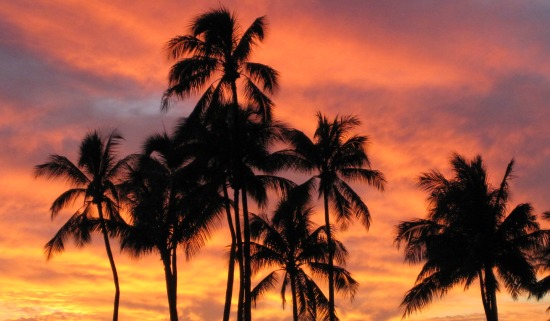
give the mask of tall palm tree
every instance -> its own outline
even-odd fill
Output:
[[[118,202],[119,198],[116,184],[127,159],[117,161],[115,157],[115,149],[123,137],[114,130],[106,139],[102,138],[99,131],[92,131],[85,136],[80,146],[78,163],[74,164],[66,157],[54,154],[50,156],[48,162],[35,166],[35,173],[37,177],[44,176],[50,179],[62,179],[74,186],[61,194],[53,203],[50,209],[52,220],[63,209],[71,205],[79,198],[83,198],[83,204],[71,217],[45,246],[46,255],[49,260],[56,253],[63,251],[65,242],[71,235],[77,241],[77,245],[83,245],[90,242],[90,231],[99,229],[102,233],[106,250],[113,276],[115,287],[115,293],[113,315],[113,321],[118,320],[118,313],[120,293],[118,276],[109,240],[109,231],[106,221],[122,221],[118,211]],[[98,216],[97,220],[93,217],[95,210]]]
[[[188,166],[193,157],[189,150],[175,142],[174,138],[165,133],[149,136],[144,145],[143,154],[135,156],[129,170],[127,181],[123,185],[124,199],[128,205],[132,224],[123,228],[121,247],[136,257],[155,251],[159,253],[164,266],[167,293],[171,321],[177,321],[177,251],[179,244],[183,245],[187,258],[193,255],[209,238],[213,222],[217,219],[223,202],[216,191],[201,184],[193,168]]]
[[[210,108],[204,117],[189,119],[179,125],[177,132],[180,140],[194,145],[195,157],[194,163],[201,164],[207,168],[197,171],[205,174],[203,179],[219,186],[220,193],[227,197],[229,188],[233,189],[233,211],[234,215],[232,219],[227,204],[226,209],[232,240],[236,240],[236,246],[232,243],[231,252],[236,257],[239,264],[241,285],[239,300],[239,311],[244,311],[246,302],[245,289],[250,286],[250,267],[249,246],[248,197],[262,207],[267,203],[267,190],[271,189],[284,192],[294,185],[289,180],[270,174],[281,168],[282,160],[270,151],[275,143],[282,139],[282,134],[285,129],[284,125],[273,120],[269,122],[257,121],[260,113],[257,107],[249,106],[239,109],[235,123],[242,129],[239,133],[238,139],[240,143],[237,153],[242,156],[236,159],[232,136],[227,134],[231,125],[226,121],[232,111],[224,105],[218,105]],[[231,257],[229,263],[228,284],[226,294],[226,303],[224,311],[224,320],[229,318],[229,308],[231,303],[232,283],[232,270],[235,259]],[[239,318],[244,317],[239,313]]]
[[[228,117],[230,144],[232,152],[232,164],[236,164],[244,157],[239,153],[242,147],[239,138],[242,129],[236,124],[239,117],[239,103],[237,86],[238,78],[243,82],[242,93],[247,100],[258,108],[262,120],[267,121],[271,119],[273,103],[267,94],[273,94],[278,87],[278,73],[272,68],[263,64],[251,62],[250,57],[253,50],[264,38],[266,23],[265,17],[259,17],[242,33],[236,16],[223,7],[200,14],[192,21],[189,34],[172,38],[167,45],[169,55],[177,61],[172,67],[169,73],[169,87],[163,95],[162,108],[167,109],[172,98],[176,97],[183,99],[206,88],[189,118],[196,119],[213,105],[227,105],[232,111]],[[248,216],[243,214],[244,243],[241,253],[244,259],[244,268],[242,272],[244,292],[242,318],[247,321],[251,321],[250,310],[250,252],[248,243],[249,237]],[[234,192],[234,212],[238,215],[238,201],[242,192],[243,208],[246,212],[246,189],[236,188]],[[235,167],[232,174],[241,173]],[[214,78],[213,82],[207,85]]]
[[[317,181],[319,197],[323,197],[325,223],[329,247],[334,249],[333,234],[330,219],[329,203],[332,203],[337,222],[344,228],[349,224],[354,215],[368,229],[370,225],[370,213],[368,207],[361,198],[346,181],[364,182],[378,189],[383,191],[385,180],[383,174],[379,171],[370,169],[370,161],[367,155],[366,148],[368,137],[363,135],[352,135],[351,131],[360,125],[359,119],[352,116],[337,116],[332,122],[319,112],[317,116],[317,125],[313,142],[303,133],[296,130],[289,132],[287,136],[294,149],[282,152],[294,156],[293,165],[298,169],[316,172],[310,180]],[[329,301],[330,321],[336,320],[334,293],[335,278],[332,269],[329,273]],[[328,264],[333,267],[334,253],[329,250]]]
[[[275,287],[280,274],[283,273],[283,278],[281,292],[284,309],[286,286],[290,285],[292,298],[293,320],[326,320],[329,316],[328,300],[314,280],[310,275],[326,278],[331,270],[328,264],[328,246],[324,226],[316,228],[310,219],[314,208],[309,206],[309,187],[303,185],[292,190],[287,198],[280,202],[271,220],[264,216],[252,216],[251,227],[253,239],[260,239],[262,243],[254,243],[252,261],[256,270],[262,267],[276,268],[262,280],[258,284],[253,291],[253,301],[265,292]],[[358,284],[344,268],[335,266],[338,289],[348,294],[352,299]],[[338,263],[344,263],[347,252],[342,243],[333,239],[335,247],[335,257]]]
[[[495,188],[488,181],[486,169],[480,155],[469,161],[456,153],[451,160],[451,166],[454,176],[448,180],[441,172],[433,170],[419,177],[419,187],[428,192],[428,217],[424,219],[416,219],[400,223],[396,239],[397,245],[404,244],[405,260],[411,263],[425,262],[413,288],[407,292],[402,303],[405,316],[424,308],[436,297],[441,297],[455,285],[462,284],[467,288],[478,279],[480,285],[483,306],[487,321],[498,321],[496,294],[500,287],[499,277],[503,282],[508,292],[515,298],[524,290],[528,290],[536,280],[535,268],[530,259],[532,252],[540,246],[544,234],[538,233],[539,227],[530,204],[519,204],[506,215],[509,198],[509,183],[514,163],[513,159],[508,165],[500,185]]]

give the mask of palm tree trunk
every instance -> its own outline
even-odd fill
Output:
[[[241,262],[239,262],[241,285],[239,292],[239,315],[242,315],[242,319],[238,319],[238,321],[251,321],[251,305],[247,298],[250,299],[250,274],[247,273],[247,266],[250,267],[248,262],[245,248],[248,248],[248,257],[249,255],[249,243],[247,247],[249,239],[248,218],[244,209],[246,202],[246,193],[243,189],[243,218],[244,240],[244,248],[242,238],[239,230],[237,242],[239,246],[239,240],[241,245],[238,248]],[[239,170],[236,166],[242,160],[239,140],[241,127],[239,129],[239,108],[236,81],[237,78],[231,80],[231,86],[233,105],[230,115],[229,124],[232,131],[230,134],[232,138],[232,145],[231,147],[234,152],[233,157],[233,173],[238,181],[239,187],[242,182],[242,178]],[[238,215],[238,192],[234,205],[237,210],[234,211],[237,219]],[[239,229],[240,227],[236,224]],[[238,190],[235,186],[234,188]]]
[[[177,306],[177,281],[173,272],[174,270],[172,265],[171,254],[170,256],[171,249],[161,254],[162,259],[164,266],[167,295],[168,300],[170,317],[170,321],[178,321]]]
[[[115,285],[115,293],[113,313],[113,321],[118,321],[118,315],[120,295],[120,290],[118,276],[113,256],[111,249],[109,240],[108,233],[103,215],[101,203],[96,203],[100,220],[100,224],[109,261],[113,276],[113,280]]]
[[[334,286],[333,254],[334,248],[332,240],[332,234],[330,225],[329,208],[329,202],[328,195],[327,191],[323,191],[324,204],[325,216],[325,225],[327,233],[327,241],[329,248],[328,254],[329,272],[329,279],[328,283],[329,287],[329,321],[336,321],[335,307]]]
[[[237,321],[243,321],[244,315],[244,268],[243,259],[242,252],[243,254],[242,234],[240,226],[239,209],[239,190],[234,187],[234,204],[233,204],[235,216],[235,227],[237,246],[237,257],[239,265],[239,297],[238,306]]]
[[[498,321],[498,313],[496,301],[496,289],[495,282],[496,280],[493,273],[491,269],[484,268],[484,269],[479,271],[478,275],[480,279],[480,286],[483,306],[487,321]]]
[[[232,298],[234,278],[235,259],[236,251],[236,238],[234,226],[232,220],[228,194],[227,187],[224,183],[223,189],[223,193],[225,200],[225,207],[227,219],[231,237],[231,244],[229,261],[225,301],[223,317],[223,321],[229,321],[231,309]]]
[[[293,321],[298,321],[297,293],[296,290],[296,283],[295,276],[291,274],[290,276],[291,286],[292,297],[293,311]]]
[[[245,273],[244,285],[245,317],[244,321],[251,321],[251,268],[250,245],[250,236],[249,215],[248,211],[247,196],[246,187],[243,183],[242,192],[243,216],[244,244],[244,263]]]

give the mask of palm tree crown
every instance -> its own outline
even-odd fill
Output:
[[[199,93],[212,78],[216,78],[205,90],[195,109],[200,114],[214,102],[238,105],[236,85],[238,78],[242,79],[244,97],[252,103],[259,107],[266,119],[270,119],[273,103],[266,93],[272,94],[278,89],[278,72],[269,66],[259,63],[249,61],[254,48],[264,39],[266,20],[264,16],[257,18],[243,33],[235,15],[231,13],[224,7],[220,7],[197,16],[191,23],[189,34],[172,38],[167,44],[167,49],[170,57],[177,60],[169,72],[169,87],[163,95],[162,104],[163,109],[169,108],[170,99],[175,96],[183,99],[195,93]]]
[[[496,275],[500,277],[509,293],[515,298],[524,290],[528,289],[536,280],[535,269],[530,259],[529,253],[538,248],[542,240],[537,221],[530,204],[519,204],[506,215],[509,198],[509,186],[514,160],[510,162],[499,187],[495,188],[489,184],[485,167],[480,156],[475,157],[472,161],[465,160],[462,156],[455,154],[451,161],[454,177],[448,180],[439,171],[433,171],[423,174],[419,180],[419,186],[430,194],[428,198],[429,206],[427,219],[416,219],[399,224],[396,240],[398,246],[404,244],[405,260],[412,263],[425,262],[414,287],[408,291],[403,301],[404,315],[408,315],[425,307],[436,297],[442,297],[450,288],[461,283],[467,288],[477,279],[481,285],[482,301],[488,321],[498,321],[496,294],[500,287]]]

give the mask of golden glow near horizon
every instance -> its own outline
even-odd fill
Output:
[[[425,214],[425,194],[414,187],[419,174],[434,168],[447,173],[450,154],[483,155],[494,185],[511,157],[517,161],[511,205],[530,201],[538,214],[550,209],[548,182],[550,178],[550,108],[550,66],[547,55],[550,44],[546,31],[550,29],[550,5],[540,1],[519,6],[514,2],[410,2],[236,1],[221,1],[237,14],[243,26],[248,26],[256,16],[267,15],[269,26],[267,37],[254,54],[254,60],[271,65],[281,73],[281,89],[275,97],[277,118],[311,135],[315,126],[315,113],[320,110],[329,116],[355,114],[362,120],[361,133],[369,135],[372,167],[385,173],[388,183],[384,194],[364,186],[356,186],[372,212],[373,224],[368,232],[359,224],[337,234],[351,252],[347,267],[361,284],[353,303],[338,296],[337,305],[341,321],[401,321],[399,305],[405,292],[412,287],[420,266],[403,264],[403,256],[393,243],[396,223]],[[159,106],[170,64],[162,47],[169,38],[184,33],[192,16],[219,5],[219,1],[154,1],[145,4],[133,1],[20,1],[0,2],[0,139],[3,149],[0,160],[0,321],[109,320],[114,292],[108,261],[100,237],[84,249],[68,244],[66,251],[46,262],[42,248],[71,214],[69,209],[50,221],[48,210],[54,198],[67,187],[62,183],[33,178],[32,167],[54,153],[75,159],[80,140],[89,130],[118,128],[126,138],[119,151],[121,156],[138,151],[145,136],[173,126],[195,104],[193,99],[175,104],[171,111],[162,115]],[[182,320],[203,321],[219,320],[223,309],[226,279],[228,232],[221,222],[211,240],[190,262],[180,254],[178,311]],[[154,254],[135,259],[114,251],[121,284],[120,320],[169,320],[162,263]],[[405,320],[422,321],[485,320],[477,285],[469,289],[455,288],[447,296]],[[548,300],[512,300],[502,288],[498,301],[501,320],[547,320]],[[255,321],[289,320],[291,313],[290,300],[283,311],[279,292],[272,292],[262,299],[252,313]]]

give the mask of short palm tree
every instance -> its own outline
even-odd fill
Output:
[[[419,187],[429,193],[428,202],[428,217],[399,223],[396,241],[398,246],[404,244],[405,260],[411,263],[425,262],[413,288],[408,291],[402,303],[405,316],[424,308],[436,297],[441,297],[455,285],[462,284],[467,288],[478,279],[481,290],[483,307],[488,321],[498,321],[496,294],[499,289],[498,275],[514,299],[524,290],[530,289],[536,280],[535,268],[530,258],[534,250],[540,247],[543,237],[530,204],[519,204],[506,215],[509,198],[509,183],[514,163],[513,159],[508,165],[500,185],[496,188],[489,184],[485,167],[480,155],[469,161],[456,153],[451,160],[451,166],[454,176],[450,179],[445,178],[441,172],[433,170],[419,177]]]
[[[78,163],[74,164],[68,158],[58,155],[50,155],[48,162],[35,166],[35,173],[37,177],[44,176],[50,179],[62,179],[70,183],[73,187],[61,194],[53,203],[50,209],[52,220],[63,209],[71,205],[80,197],[83,201],[82,206],[69,219],[45,246],[46,255],[49,260],[55,253],[63,251],[65,242],[69,237],[73,237],[80,246],[91,242],[90,231],[99,230],[103,236],[105,246],[113,276],[115,287],[115,294],[113,316],[113,321],[118,320],[118,313],[120,293],[118,276],[109,240],[109,231],[106,220],[117,221],[122,221],[118,211],[119,207],[118,202],[119,198],[116,184],[126,163],[126,159],[117,161],[114,154],[116,147],[122,139],[121,135],[114,131],[104,140],[99,131],[92,131],[86,135],[80,146]],[[99,217],[93,217],[96,212]]]
[[[284,307],[287,286],[290,285],[292,298],[293,320],[326,320],[329,316],[329,307],[328,300],[310,274],[326,279],[331,268],[328,264],[328,245],[324,226],[316,228],[310,219],[314,208],[309,206],[309,187],[302,185],[292,190],[287,198],[280,202],[271,220],[264,216],[252,216],[251,225],[253,239],[259,239],[261,243],[254,243],[252,260],[255,270],[265,267],[276,268],[259,282],[252,292],[253,301],[270,289],[274,288],[277,282],[279,274],[283,273],[281,293]],[[353,298],[358,284],[344,268],[335,266],[337,288]],[[333,239],[335,257],[337,262],[343,264],[347,255],[347,251],[341,243]]]
[[[153,252],[159,253],[164,266],[167,293],[171,321],[177,321],[177,254],[178,246],[182,245],[188,258],[196,252],[209,238],[213,224],[218,218],[223,202],[216,190],[212,190],[200,184],[199,177],[188,165],[192,159],[192,153],[175,142],[174,138],[165,133],[150,136],[146,141],[141,155],[134,155],[133,161],[129,168],[127,180],[122,186],[125,202],[128,206],[132,224],[122,228],[121,237],[121,248],[136,257]]]
[[[370,211],[362,199],[346,181],[364,182],[383,191],[385,180],[383,174],[379,171],[370,169],[370,161],[367,155],[366,148],[368,137],[363,135],[352,135],[351,131],[360,125],[359,119],[352,116],[337,116],[332,122],[319,112],[317,116],[317,128],[314,134],[314,141],[310,140],[304,133],[295,130],[288,133],[288,138],[293,146],[293,150],[283,151],[294,156],[293,165],[298,169],[315,172],[315,176],[310,180],[317,181],[319,197],[323,197],[325,223],[329,247],[334,249],[332,238],[333,233],[330,221],[329,204],[332,203],[337,220],[344,229],[354,216],[360,220],[367,229],[370,225]],[[330,321],[336,320],[334,293],[334,273],[329,270],[329,301]],[[334,253],[329,250],[328,265],[333,266]]]

